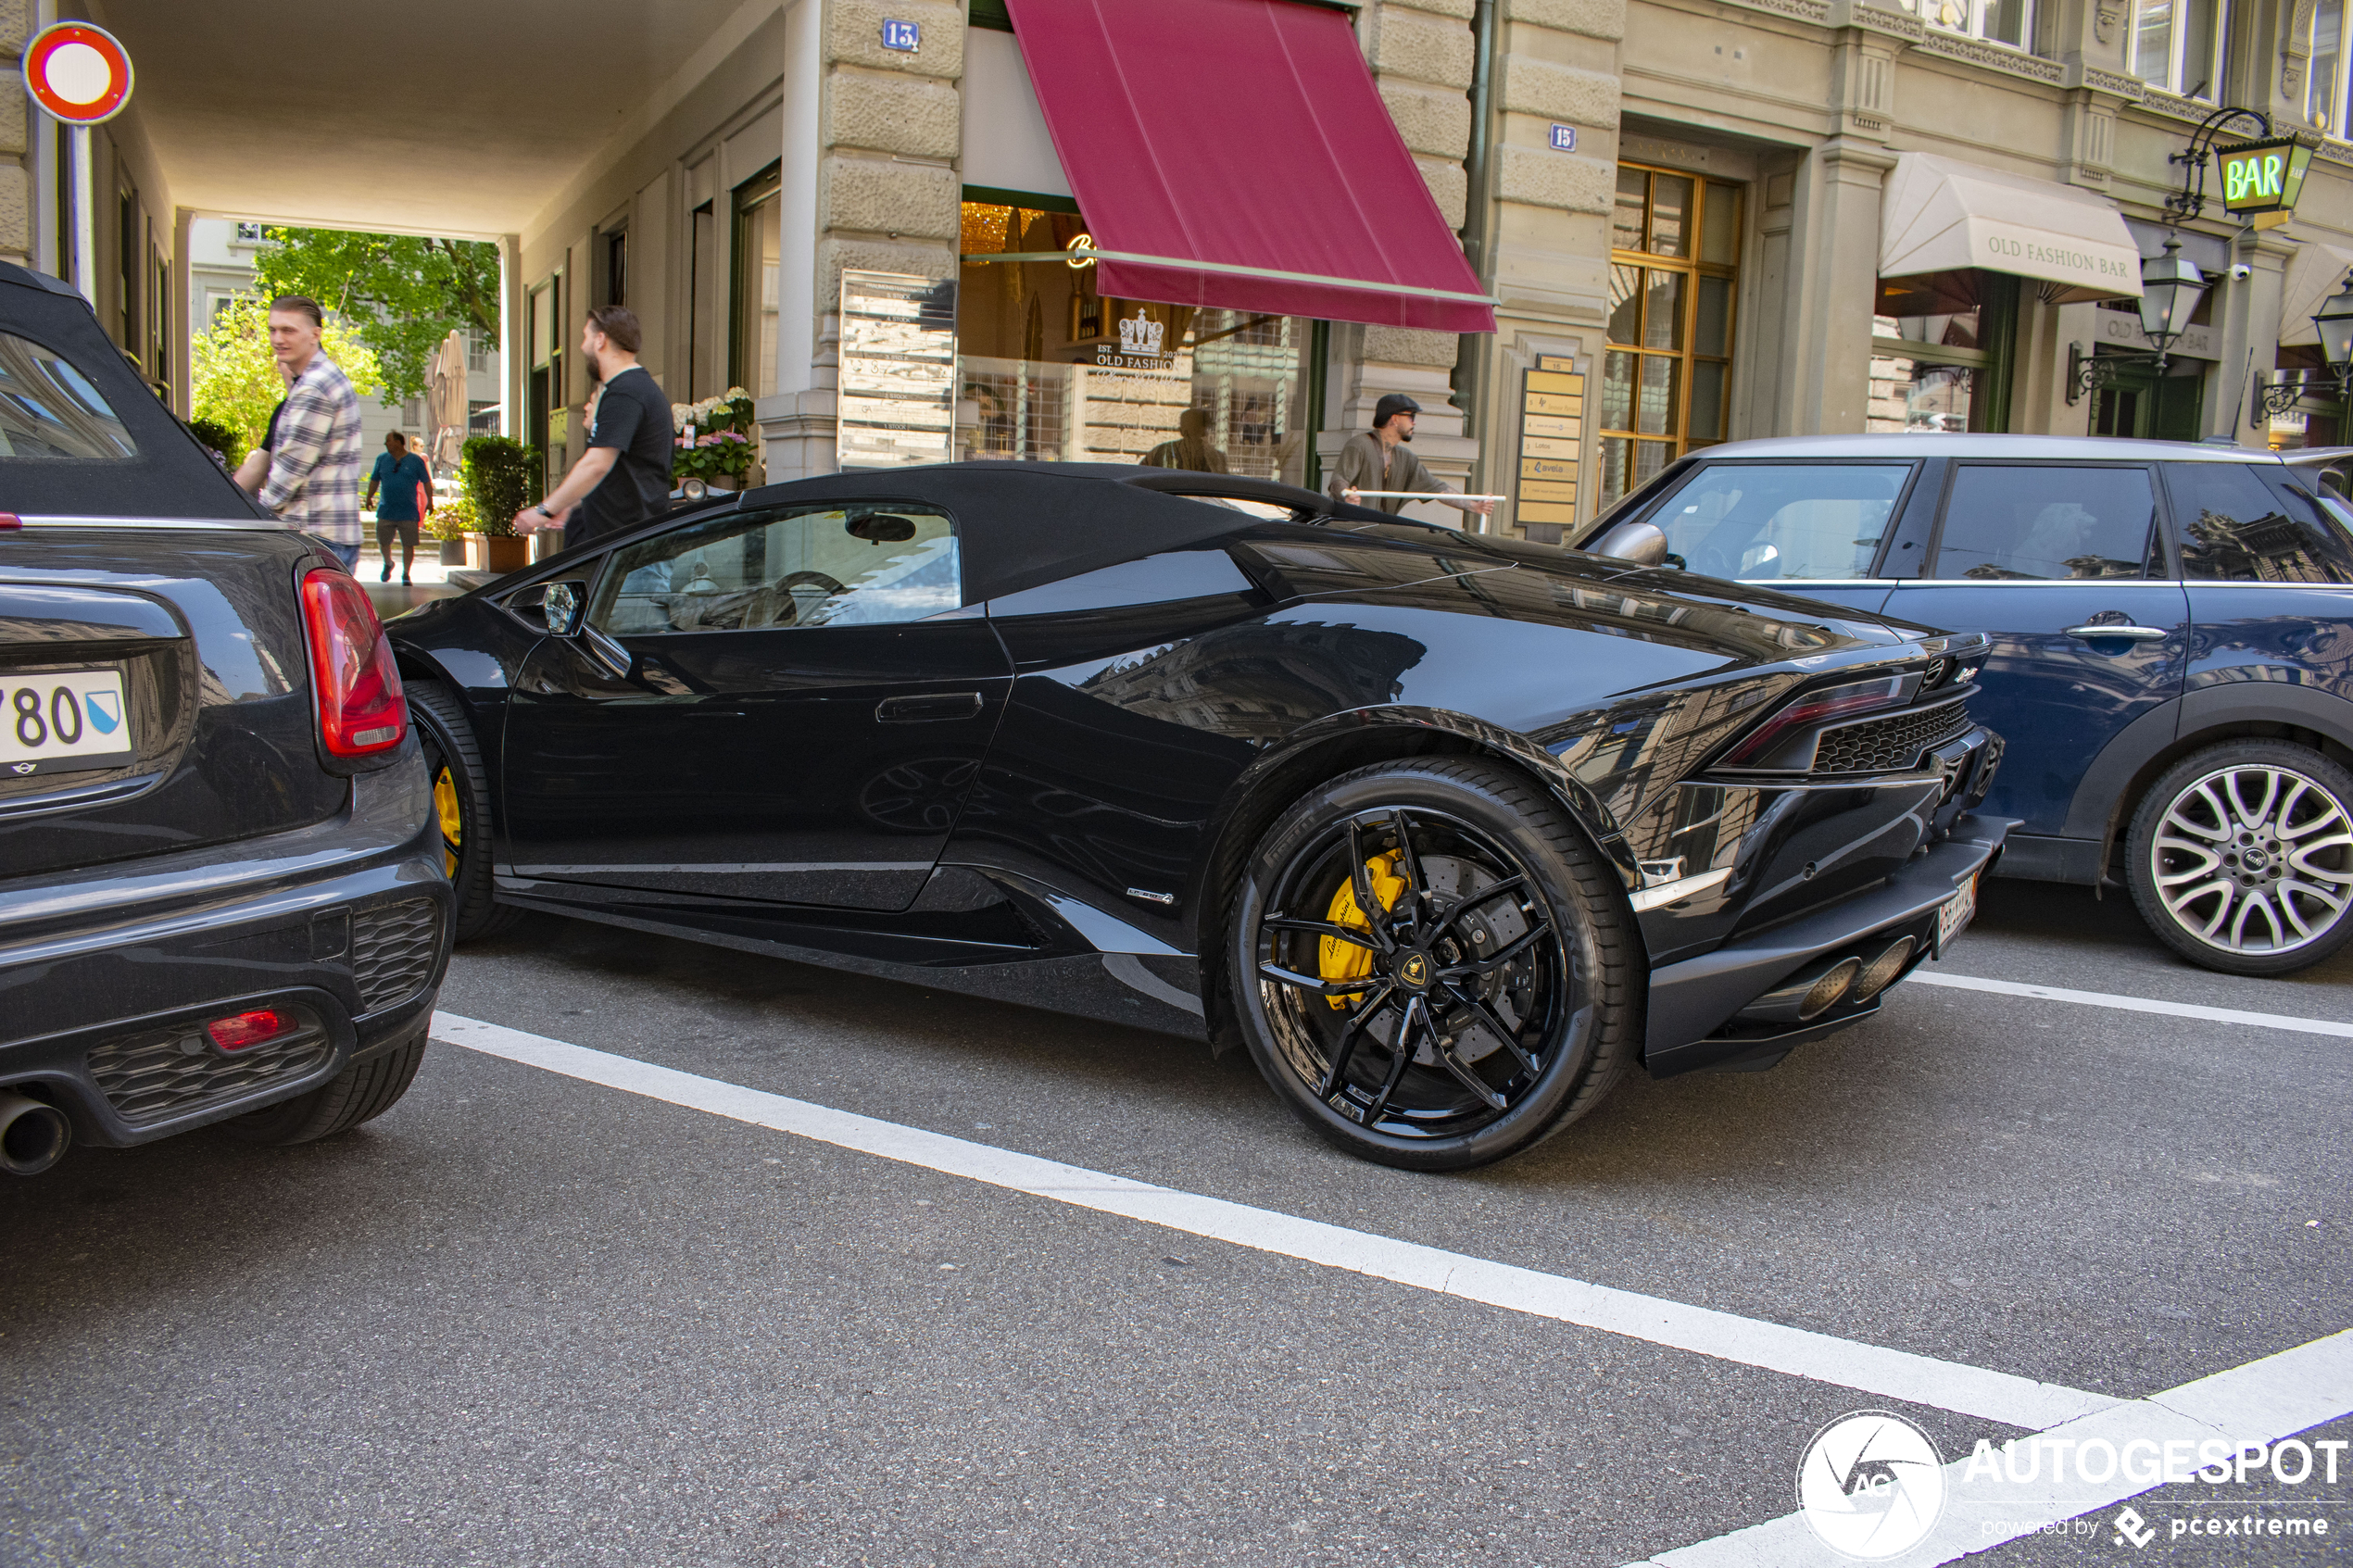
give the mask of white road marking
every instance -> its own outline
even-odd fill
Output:
[[[2268,1445],[2353,1412],[2353,1329],[2256,1361],[2072,1421],[2042,1435],[2057,1443],[2105,1439],[2120,1454],[2128,1442],[2182,1440]],[[1900,1558],[1905,1568],[1948,1562],[2156,1489],[2146,1483],[2120,1476],[2104,1483],[2086,1483],[2071,1469],[2065,1482],[2054,1482],[2045,1461],[2027,1483],[1968,1478],[1965,1456],[1945,1466],[1948,1493],[1945,1513],[1926,1540]],[[1658,1568],[1803,1568],[1852,1562],[1823,1547],[1798,1512],[1643,1560]],[[2269,1486],[2258,1489],[2273,1498],[2289,1494],[2285,1486]],[[2092,1540],[2113,1533],[2105,1520]],[[1786,1456],[1793,1476],[1797,1454]]]
[[[432,1036],[454,1045],[644,1097],[1059,1202],[1443,1294],[1894,1399],[1969,1414],[2014,1427],[2041,1430],[2117,1405],[2101,1395],[1608,1287],[1135,1180],[851,1113],[444,1012],[435,1013]]]
[[[2353,1023],[2149,999],[2127,996],[1919,971],[1916,971],[1905,983],[1969,990],[2131,1011],[2353,1038]]]

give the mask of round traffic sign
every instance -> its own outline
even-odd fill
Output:
[[[126,105],[132,88],[132,69],[127,50],[107,31],[83,21],[66,21],[44,29],[27,45],[22,56],[22,71],[28,93],[44,111],[64,123],[88,125],[108,120]]]

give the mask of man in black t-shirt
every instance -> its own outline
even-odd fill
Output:
[[[674,437],[668,399],[635,358],[643,338],[637,318],[627,308],[610,305],[588,312],[581,349],[604,384],[585,452],[554,492],[542,502],[517,514],[513,523],[521,533],[563,525],[567,546],[625,529],[660,515],[668,506]],[[565,515],[577,504],[579,510],[566,521]]]

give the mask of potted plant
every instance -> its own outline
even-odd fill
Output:
[[[538,451],[507,436],[477,435],[463,443],[460,471],[462,491],[471,508],[475,527],[465,534],[468,567],[501,574],[521,569],[529,563],[529,541],[516,534],[511,524],[515,514],[540,498],[542,476]]]
[[[437,498],[434,512],[425,521],[424,526],[438,542],[440,562],[446,566],[464,566],[468,559],[468,536],[479,531],[471,495],[460,489],[455,495]]]
[[[672,474],[673,484],[698,478],[710,490],[743,489],[759,456],[751,398],[742,387],[731,387],[722,395],[692,404],[673,405],[672,409],[675,440]]]

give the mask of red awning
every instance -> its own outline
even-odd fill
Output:
[[[1008,0],[1018,40],[1061,161],[1099,251],[1099,291],[1106,296],[1464,332],[1494,331],[1493,311],[1390,117],[1343,13],[1290,0]]]

